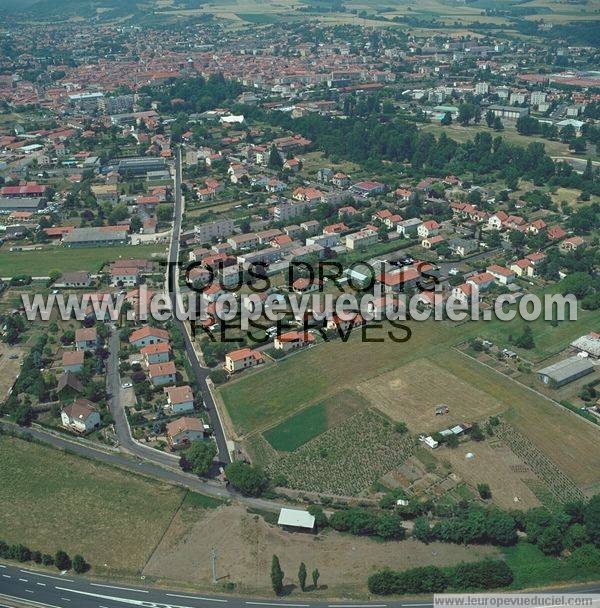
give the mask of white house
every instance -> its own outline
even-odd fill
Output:
[[[419,225],[417,229],[417,233],[421,240],[426,239],[430,237],[438,234],[440,226],[435,220],[429,220]]]
[[[168,331],[148,326],[134,331],[130,334],[129,341],[131,345],[140,348],[152,344],[161,343],[167,343],[169,340],[169,336]]]
[[[82,433],[88,432],[100,426],[101,421],[99,413],[94,404],[86,399],[82,398],[75,400],[73,404],[65,406],[61,412],[61,419],[63,427]]]
[[[194,396],[191,387],[188,385],[177,387],[169,387],[163,389],[167,397],[167,404],[164,409],[167,414],[180,414],[192,412],[194,411]]]
[[[166,429],[166,435],[168,442],[172,449],[176,449],[188,446],[191,442],[204,439],[205,433],[204,423],[199,419],[191,417],[183,417],[167,424]]]

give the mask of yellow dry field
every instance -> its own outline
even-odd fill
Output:
[[[411,431],[433,433],[458,423],[478,421],[505,410],[506,406],[488,394],[471,385],[427,359],[420,359],[358,385],[359,392],[384,414],[397,421],[404,421]],[[449,406],[449,412],[444,415],[435,415],[435,408],[443,404]]]
[[[538,506],[541,504],[526,482],[539,483],[539,479],[529,467],[507,447],[496,441],[475,442],[471,441],[456,448],[441,450],[435,454],[442,461],[448,462],[455,473],[474,489],[480,483],[487,483],[490,487],[494,504],[505,509],[526,509]],[[473,454],[474,458],[465,458],[468,452]]]

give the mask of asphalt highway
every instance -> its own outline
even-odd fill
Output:
[[[41,608],[122,608],[128,606],[136,606],[146,608],[201,608],[222,606],[226,608],[270,607],[305,608],[429,608],[433,606],[433,598],[390,600],[383,598],[370,602],[323,601],[313,602],[298,595],[290,600],[275,598],[248,598],[160,589],[141,585],[122,584],[90,579],[68,573],[63,575],[59,572],[37,571],[31,568],[0,563],[0,607],[5,606],[12,608],[26,606]],[[565,593],[600,593],[600,583],[545,591]]]

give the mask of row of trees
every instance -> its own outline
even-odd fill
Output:
[[[84,573],[89,569],[89,565],[81,555],[77,554],[71,559],[69,555],[63,550],[58,550],[54,555],[44,554],[39,551],[32,550],[22,544],[9,545],[4,541],[0,540],[0,558],[18,561],[22,563],[31,561],[35,563],[50,566],[54,565],[60,571],[73,569],[75,573]]]
[[[282,595],[284,591],[283,583],[285,575],[280,563],[279,558],[273,554],[271,568],[271,580],[273,591],[278,595]],[[307,590],[306,581],[307,583],[307,571],[305,563],[301,562],[298,572],[298,580],[300,588],[303,592]],[[317,589],[320,576],[319,570],[316,567],[311,574],[313,589]]]
[[[514,578],[511,570],[505,561],[488,559],[480,562],[462,563],[454,567],[444,569],[434,566],[419,567],[400,572],[385,569],[370,576],[368,580],[368,588],[371,593],[382,595],[416,593],[441,593],[449,589],[456,590],[485,590],[505,587],[511,584]]]

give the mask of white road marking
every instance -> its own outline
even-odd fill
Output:
[[[9,578],[7,579],[13,578],[9,575],[3,574],[2,576],[5,578]]]
[[[0,564],[0,568],[5,569],[8,567],[4,565],[2,565]]]
[[[339,604],[335,604],[333,605],[329,605],[328,608],[386,608],[387,605],[383,604],[361,604],[363,605],[355,604],[347,604],[343,605]]]
[[[122,587],[100,584],[90,583],[90,586],[100,587],[104,588],[108,588],[112,589],[132,592],[145,593],[149,593],[149,591],[147,590],[142,590],[130,588],[126,588]]]
[[[46,585],[45,583],[37,582],[36,584],[39,586],[45,587]]]
[[[72,600],[68,598],[61,597],[61,601],[62,600],[69,602]]]
[[[18,582],[29,582],[28,579],[21,578],[17,579],[20,581]]]
[[[47,578],[57,580],[64,582],[74,582],[74,580],[72,579],[67,579],[63,577],[58,577],[50,575],[43,574],[32,571],[26,570],[21,569],[20,571],[31,575]]]
[[[58,606],[54,605],[45,603],[40,603],[33,600],[27,600],[27,603],[44,608],[65,608]],[[0,598],[4,599],[8,599],[20,601],[22,604],[23,600],[23,597],[14,596],[2,593],[0,594]]]
[[[33,590],[25,589],[25,592],[33,594],[34,592]]]
[[[308,608],[310,604],[295,604],[281,603],[277,603],[257,602],[247,601],[246,604],[249,605],[272,606],[283,606],[303,608]]]
[[[60,591],[64,591],[81,595],[128,604],[136,606],[146,606],[148,607],[161,606],[161,608],[192,608],[191,606],[187,606],[171,604],[167,604],[163,602],[151,602],[142,600],[118,597],[92,593],[68,588],[58,587],[57,585],[56,589]]]
[[[196,596],[192,596],[172,594],[167,593],[166,596],[193,600],[194,600],[221,602],[225,603],[229,601],[225,599],[211,598]]]

